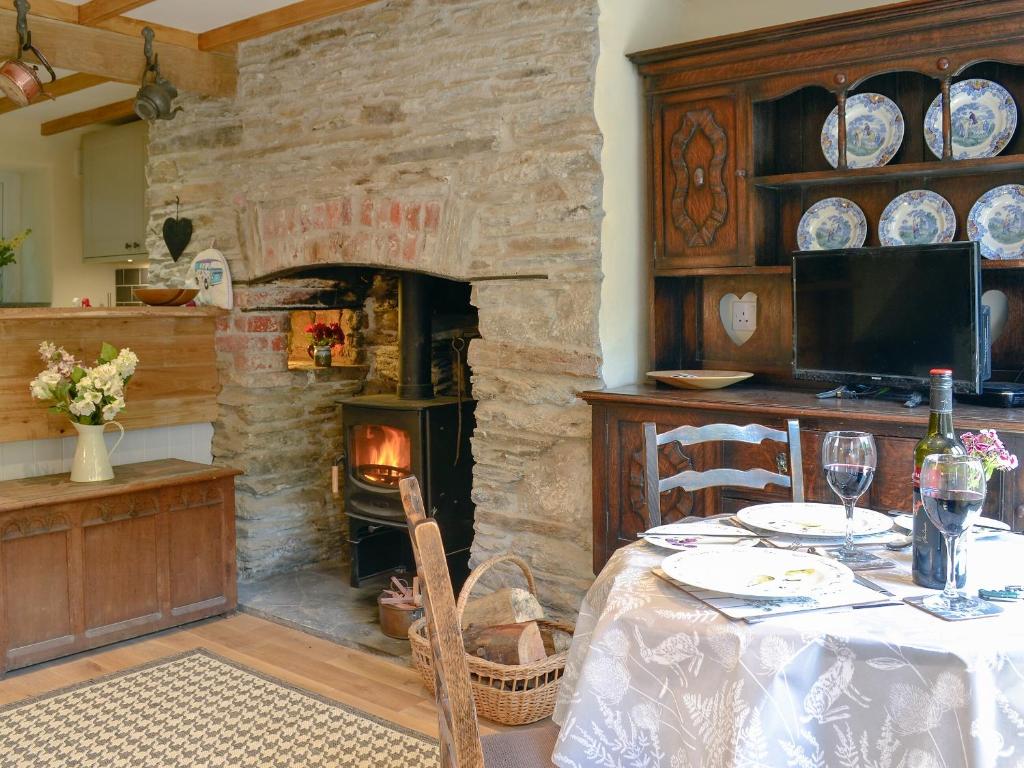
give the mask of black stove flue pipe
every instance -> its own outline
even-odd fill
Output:
[[[411,272],[403,272],[400,277],[399,296],[399,337],[400,351],[398,397],[405,400],[431,399],[434,395],[431,373],[432,361],[432,310],[430,296],[430,276]]]

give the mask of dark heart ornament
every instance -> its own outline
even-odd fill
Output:
[[[176,262],[184,252],[190,241],[193,233],[193,225],[191,220],[187,218],[176,218],[168,217],[163,224],[163,239],[168,248],[173,260]]]

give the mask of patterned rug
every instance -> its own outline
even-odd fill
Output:
[[[267,676],[201,649],[0,708],[0,765],[4,768],[301,768],[436,768],[439,761],[436,743],[416,733]]]

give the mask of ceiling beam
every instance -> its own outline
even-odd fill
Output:
[[[78,23],[78,6],[58,0],[30,0],[30,15],[43,17],[71,23]],[[15,10],[14,0],[0,0],[0,9]]]
[[[152,0],[91,0],[78,7],[78,23],[91,26],[95,26],[100,22],[120,15],[130,10],[152,2]]]
[[[300,0],[289,5],[201,33],[199,37],[199,46],[201,50],[221,50],[239,42],[267,35],[280,30],[346,11],[369,4],[378,0]]]
[[[125,16],[114,16],[98,22],[93,25],[105,29],[141,39],[141,31],[146,25],[155,30],[157,41],[198,49],[198,33],[153,23]],[[59,0],[30,0],[30,16],[38,16],[73,23],[79,23],[79,7]],[[14,10],[14,0],[0,0],[0,9]]]
[[[32,24],[33,43],[49,57],[51,63],[56,67],[99,75],[116,81],[137,82],[145,66],[142,41],[110,30],[65,23],[38,16]],[[156,40],[155,51],[159,54],[162,73],[182,91],[214,96],[226,96],[236,93],[237,69],[233,56],[196,50]],[[0,50],[16,50],[18,43],[15,12],[0,9]]]
[[[41,135],[48,136],[98,123],[124,120],[136,117],[133,106],[133,98],[100,107],[66,116],[50,121],[42,123],[40,130]]]
[[[197,33],[153,23],[125,16],[115,16],[95,24],[97,27],[133,37],[141,41],[142,29],[148,26],[154,30],[156,41],[193,49],[199,49],[199,37]]]
[[[44,85],[45,92],[51,96],[58,97],[79,91],[107,82],[107,78],[93,75],[79,73],[70,75],[60,78],[53,83]],[[0,99],[0,115],[21,108],[22,107],[9,99]],[[29,105],[49,101],[42,97],[37,99]]]

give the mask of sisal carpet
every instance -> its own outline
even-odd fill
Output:
[[[439,761],[436,743],[424,736],[266,676],[204,650],[197,650],[0,708],[0,767],[5,768],[339,768],[435,768]]]

